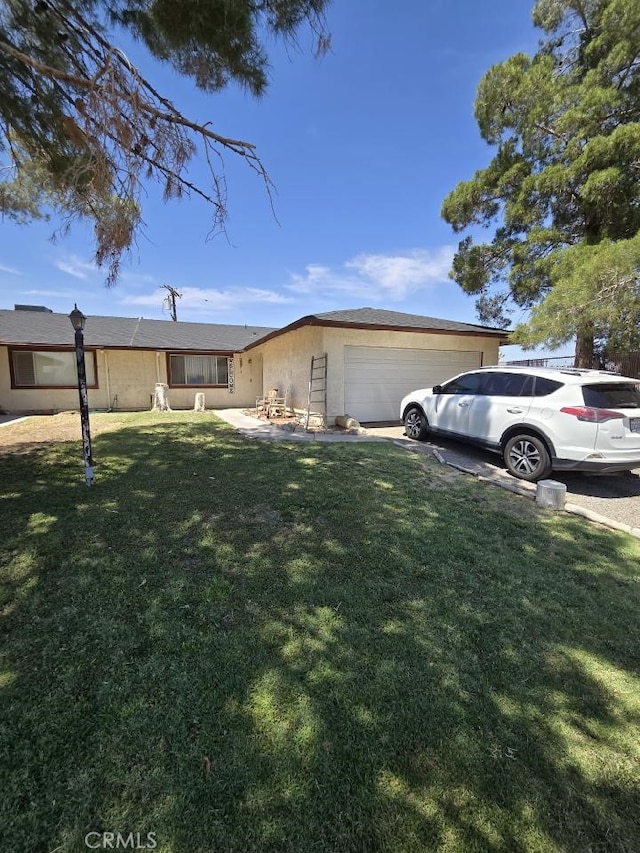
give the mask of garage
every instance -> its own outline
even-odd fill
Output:
[[[363,422],[399,420],[399,408],[402,398],[410,392],[419,388],[430,387],[459,373],[482,366],[482,351],[441,350],[377,347],[344,346],[344,378],[345,412]]]
[[[330,426],[337,417],[348,414],[365,422],[399,421],[399,403],[404,395],[414,390],[441,382],[466,370],[499,363],[499,346],[509,341],[508,331],[450,320],[369,307],[363,307],[308,315],[260,339],[245,349],[248,364],[249,355],[263,355],[263,388],[276,388],[288,393],[289,406],[301,413],[307,410],[311,358],[320,358],[326,366],[322,390],[315,386],[314,407]]]

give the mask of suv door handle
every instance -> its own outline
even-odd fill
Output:
[[[522,413],[523,409],[515,407],[512,408],[510,407],[506,409],[509,413],[518,414]]]
[[[461,401],[457,404],[461,407],[467,407],[469,404],[469,402],[467,401]]]

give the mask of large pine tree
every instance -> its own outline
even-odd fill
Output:
[[[207,122],[197,124],[161,95],[118,47],[118,31],[127,30],[157,57],[191,78],[199,89],[216,92],[233,80],[259,96],[266,90],[268,58],[263,45],[270,34],[294,39],[305,22],[314,32],[320,52],[329,44],[323,16],[328,0],[79,0],[0,0],[0,212],[22,222],[41,215],[52,206],[68,218],[87,218],[94,223],[97,263],[108,267],[108,282],[115,282],[122,253],[130,246],[141,223],[140,195],[144,179],[161,181],[166,199],[195,192],[214,206],[213,227],[224,227],[226,200],[220,153],[232,152],[242,157],[269,184],[268,176],[251,143],[222,136]],[[197,186],[188,180],[186,167],[198,151],[210,167],[210,186]]]
[[[479,316],[486,322],[507,323],[510,305],[530,310],[529,320],[517,327],[513,340],[527,346],[545,343],[554,347],[576,337],[576,364],[592,366],[594,338],[628,344],[638,337],[640,304],[640,2],[627,0],[538,0],[532,16],[544,35],[534,56],[518,54],[491,68],[480,82],[474,110],[482,138],[497,149],[489,166],[458,185],[444,201],[442,215],[458,233],[477,225],[493,228],[491,241],[477,243],[468,235],[460,242],[451,275],[467,293],[478,295]]]

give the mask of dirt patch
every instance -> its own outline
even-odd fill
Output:
[[[15,423],[8,423],[0,428],[0,454],[25,452],[42,445],[63,442],[81,442],[81,431],[80,418],[78,412],[65,412],[54,415],[31,416]],[[92,435],[119,429],[125,421],[117,415],[97,414],[91,416],[91,431]]]
[[[303,433],[303,432],[314,433],[337,433],[350,435],[365,434],[365,430],[352,429],[348,430],[338,427],[334,424],[322,425],[317,418],[311,417],[308,428],[305,429],[304,423],[305,419],[304,415],[286,416],[273,416],[268,418],[265,414],[254,409],[243,410],[243,414],[256,418],[261,421],[281,428],[283,431]]]
[[[434,459],[432,464],[423,466],[425,473],[427,476],[430,488],[437,490],[449,491],[452,485],[460,483],[463,476],[462,472],[445,465],[440,464]]]
[[[278,511],[266,506],[259,505],[253,508],[247,513],[237,514],[236,521],[241,524],[277,525],[281,522],[281,515]]]

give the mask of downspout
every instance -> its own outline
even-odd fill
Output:
[[[111,395],[110,390],[110,379],[107,350],[101,350],[104,360],[105,372],[107,403],[107,411],[110,412],[112,411]]]

